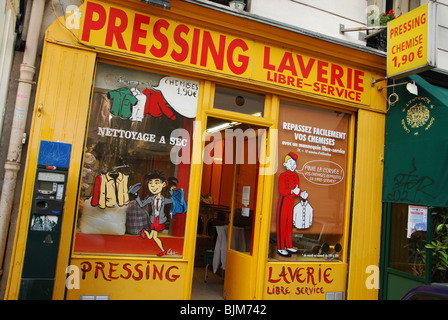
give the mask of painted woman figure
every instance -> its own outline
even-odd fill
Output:
[[[158,233],[165,229],[165,224],[168,219],[168,215],[172,215],[172,200],[163,196],[162,193],[163,189],[167,186],[167,181],[161,171],[155,171],[144,176],[148,189],[152,195],[147,197],[143,202],[137,194],[136,201],[141,207],[148,205],[150,209],[149,214],[149,219],[150,225],[149,230],[142,229],[140,234],[142,238],[148,238],[149,240],[153,239],[160,249],[161,251],[157,256],[162,256],[167,253],[160,238],[158,237]]]

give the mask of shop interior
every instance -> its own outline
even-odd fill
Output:
[[[258,159],[254,156],[254,161],[250,161],[251,141],[256,141],[259,133],[258,128],[246,124],[238,123],[231,124],[227,121],[209,117],[207,133],[214,136],[206,144],[205,148],[201,192],[201,198],[198,221],[195,262],[195,268],[192,295],[192,299],[223,299],[224,284],[226,269],[232,266],[226,265],[227,245],[230,239],[230,249],[248,254],[252,254],[253,221],[256,208],[256,192],[258,180]],[[239,129],[246,134],[242,139],[227,136],[224,131],[231,127],[234,133]]]
[[[192,299],[221,299],[225,298],[224,285],[226,270],[232,266],[226,264],[227,244],[230,239],[230,249],[252,255],[253,229],[253,221],[256,208],[256,194],[258,182],[258,161],[260,136],[264,133],[264,129],[256,126],[234,121],[209,117],[207,121],[206,140],[204,150],[204,159],[201,189],[201,194],[196,245],[195,264],[195,269],[193,278]],[[244,91],[228,87],[216,86],[214,108],[255,116],[262,117],[264,112],[264,95]]]

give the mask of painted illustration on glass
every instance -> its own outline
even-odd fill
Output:
[[[76,239],[74,249],[76,253],[89,253],[176,256],[182,256],[188,195],[193,124],[196,114],[199,86],[199,82],[116,66],[98,63],[92,97],[83,164],[80,192]]]

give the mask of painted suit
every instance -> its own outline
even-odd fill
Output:
[[[296,196],[292,191],[295,187],[299,185],[299,177],[297,173],[288,170],[279,176],[279,186],[280,197],[278,202],[277,215],[277,242],[278,250],[284,250],[287,248],[292,248],[292,233],[293,221],[294,199]],[[300,196],[301,192],[297,195]]]

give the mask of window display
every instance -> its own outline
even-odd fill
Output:
[[[392,208],[390,241],[391,245],[390,250],[390,268],[401,271],[421,277],[425,277],[425,244],[427,240],[427,231],[428,207],[414,206],[406,204],[392,203]]]
[[[183,240],[189,183],[193,122],[196,116],[199,87],[200,82],[99,63],[97,67],[84,155],[84,164],[81,181],[76,239],[74,249],[75,253],[93,253],[138,255],[181,256],[183,251]]]
[[[346,189],[346,182],[349,115],[345,113],[316,108],[286,101],[280,101],[278,129],[278,167],[274,180],[274,187],[272,211],[270,249],[269,260],[274,261],[278,260],[287,261],[324,261],[341,259],[343,248],[341,244],[343,239]]]

